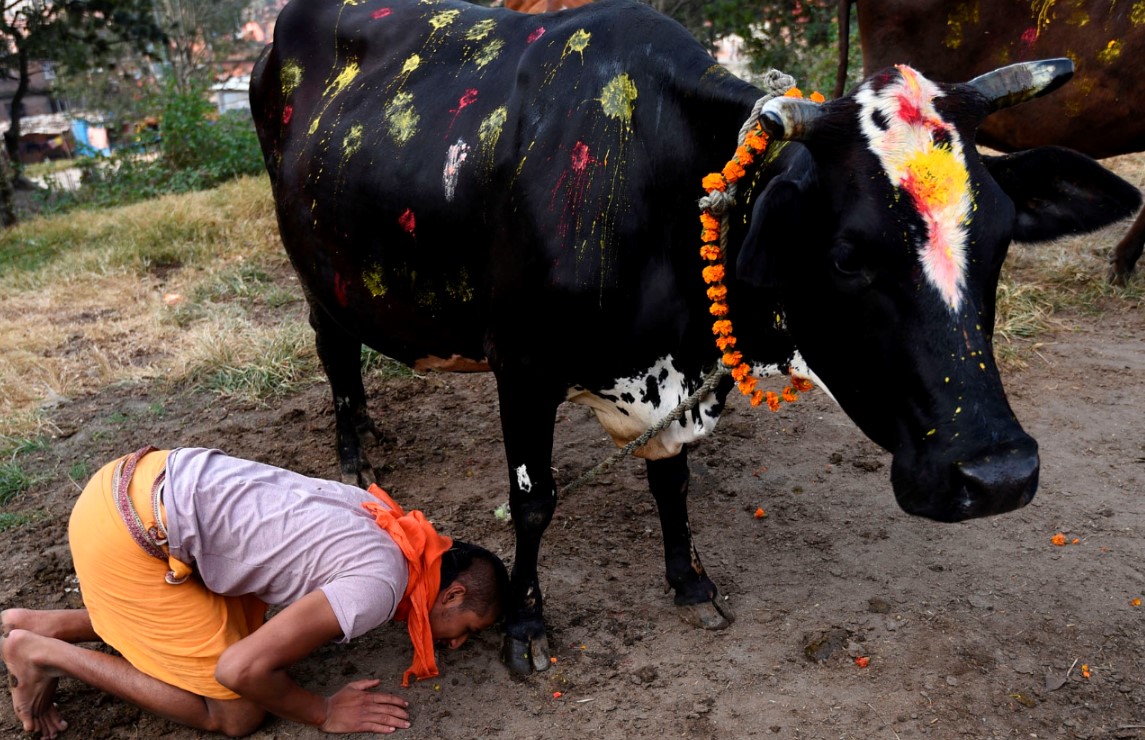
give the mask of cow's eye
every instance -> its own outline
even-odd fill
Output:
[[[850,242],[838,242],[831,249],[828,256],[832,270],[834,280],[842,290],[850,292],[861,291],[870,285],[873,279],[873,271],[858,248]]]

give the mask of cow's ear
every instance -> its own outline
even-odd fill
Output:
[[[787,266],[783,264],[784,249],[795,243],[792,238],[802,220],[805,201],[800,183],[796,180],[782,176],[769,182],[755,202],[749,227],[736,262],[736,275],[748,284],[766,288],[779,287]]]
[[[1138,189],[1085,155],[1060,147],[1040,147],[1008,155],[983,157],[986,168],[1015,204],[1014,240],[1025,242],[1046,241],[1070,234],[1089,232],[1132,215],[1141,206],[1141,194]]]

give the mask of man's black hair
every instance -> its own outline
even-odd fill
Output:
[[[460,577],[466,588],[466,595],[461,607],[478,614],[484,615],[494,612],[502,615],[508,598],[510,582],[509,575],[505,565],[497,555],[480,546],[455,539],[451,548],[441,557],[441,586],[443,590]]]

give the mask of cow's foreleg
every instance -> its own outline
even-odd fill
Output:
[[[516,538],[515,556],[511,578],[511,592],[506,614],[502,660],[514,671],[521,674],[549,669],[550,663],[538,570],[539,549],[543,533],[551,521],[556,505],[556,491],[551,469],[553,434],[558,397],[549,398],[522,379],[508,380],[499,373],[498,382],[501,417],[510,481],[510,507]]]
[[[688,519],[687,498],[689,483],[689,472],[686,446],[681,453],[671,458],[647,461],[647,475],[650,488],[657,504],[663,535],[667,581],[676,592],[675,603],[679,608],[681,617],[690,624],[707,629],[722,629],[728,627],[734,619],[734,615],[714,584],[708,577],[693,543]]]
[[[334,404],[337,449],[343,482],[364,487],[377,481],[374,469],[363,452],[363,438],[368,434],[380,440],[380,432],[368,413],[361,371],[361,342],[341,329],[320,309],[311,307],[310,322],[315,332],[316,351],[330,383]]]
[[[1114,249],[1111,260],[1112,264],[1109,276],[1110,282],[1119,286],[1126,286],[1138,260],[1145,249],[1145,208],[1143,208],[1129,230]]]

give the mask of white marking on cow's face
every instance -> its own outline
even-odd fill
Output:
[[[526,465],[523,464],[516,469],[516,475],[518,487],[522,492],[530,492],[532,488],[532,483],[527,471]]]
[[[445,195],[447,202],[453,201],[461,166],[467,158],[469,147],[461,138],[448,148],[442,176]]]
[[[926,279],[939,293],[952,312],[957,312],[962,302],[966,268],[967,228],[973,205],[962,142],[956,128],[942,119],[933,104],[943,93],[938,87],[909,67],[899,64],[900,79],[876,91],[868,81],[854,98],[860,106],[859,122],[870,149],[879,160],[890,182],[907,196],[927,227],[926,241],[917,246]]]
[[[672,356],[668,355],[658,361],[648,370],[614,381],[613,386],[594,393],[580,387],[570,388],[565,400],[586,405],[593,409],[602,427],[610,434],[617,445],[621,446],[637,438],[673,410],[701,384],[702,378],[689,379],[675,367]],[[713,411],[718,402],[714,394],[707,394],[694,410],[688,412],[681,421],[672,423],[647,444],[632,454],[649,459],[660,459],[677,455],[684,445],[709,433],[716,425],[719,416]]]

